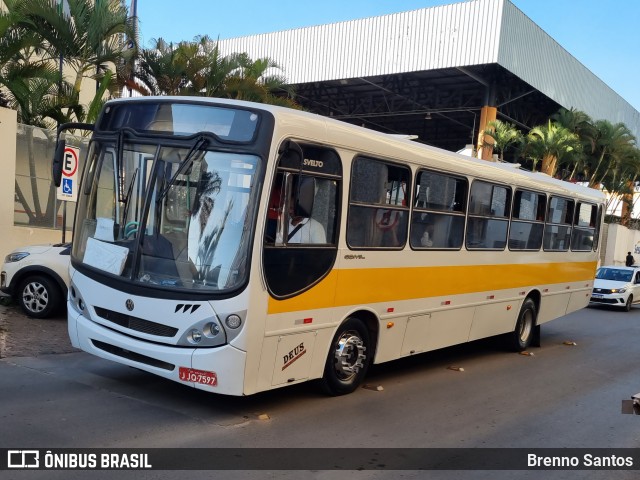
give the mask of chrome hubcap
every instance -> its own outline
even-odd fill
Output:
[[[48,303],[48,291],[40,282],[33,282],[26,285],[22,295],[23,302],[26,308],[31,312],[38,313],[45,309]]]
[[[520,332],[519,337],[521,342],[524,343],[526,342],[531,332],[533,325],[533,314],[531,310],[527,310],[524,315],[520,327]]]
[[[355,376],[364,365],[366,347],[356,331],[346,331],[341,336],[336,345],[335,356],[335,369],[338,376],[341,380],[349,380]]]

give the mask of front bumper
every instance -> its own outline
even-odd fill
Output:
[[[134,367],[195,388],[216,393],[231,395],[244,395],[244,377],[246,358],[246,353],[229,345],[210,348],[190,348],[161,345],[130,337],[96,323],[79,314],[72,305],[68,305],[68,330],[72,345],[96,356]],[[217,386],[184,381],[179,378],[179,367],[183,367],[217,373]]]
[[[628,297],[624,295],[620,294],[598,294],[595,296],[593,296],[597,294],[592,294],[590,301],[591,304],[607,305],[619,307],[625,307],[626,303]]]

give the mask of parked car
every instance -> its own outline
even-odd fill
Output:
[[[5,257],[0,276],[0,290],[10,295],[20,306],[27,316],[35,318],[47,318],[59,311],[65,306],[69,281],[69,266],[71,243],[49,245],[37,245],[19,248],[15,250]]]
[[[608,266],[603,266],[597,270],[593,288],[590,300],[591,304],[601,304],[624,308],[625,311],[630,311],[632,304],[640,303],[640,270],[636,267]]]

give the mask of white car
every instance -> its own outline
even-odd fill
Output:
[[[69,282],[69,266],[71,243],[50,245],[37,245],[19,248],[15,250],[5,257],[0,276],[0,290],[5,293],[11,295],[20,306],[27,316],[35,318],[48,318],[60,310],[66,304],[67,290]]]
[[[598,304],[607,305],[624,308],[625,311],[630,311],[632,304],[640,303],[640,270],[636,267],[608,266],[603,266],[597,270],[590,301],[591,304]]]

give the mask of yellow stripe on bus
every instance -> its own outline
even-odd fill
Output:
[[[318,284],[304,293],[286,300],[269,299],[268,313],[272,314],[351,305],[365,305],[374,303],[483,292],[488,292],[534,285],[548,285],[593,280],[597,262],[568,262],[562,263],[455,266],[393,268],[353,269],[334,270]]]

